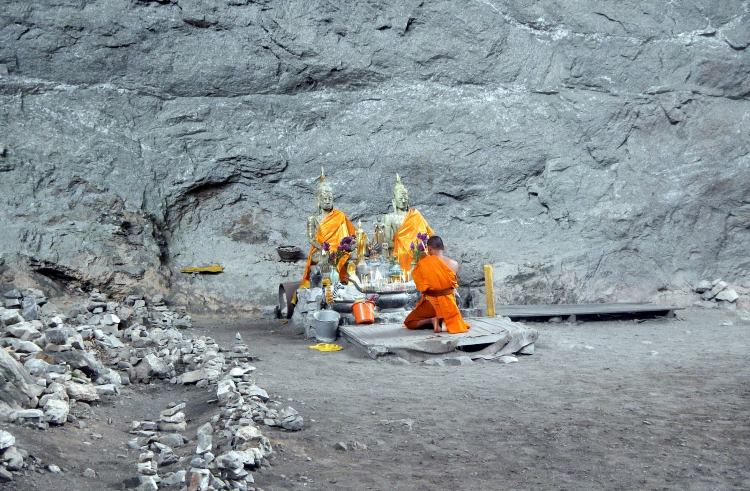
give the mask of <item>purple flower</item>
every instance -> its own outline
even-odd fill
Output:
[[[421,242],[417,245],[419,251],[423,251],[425,250],[425,246],[423,242]]]
[[[424,241],[428,240],[428,234],[426,233],[419,233],[418,232],[417,237],[420,241]]]
[[[412,242],[411,241],[410,248],[413,252],[415,248],[415,246],[414,242]]]
[[[330,249],[330,245],[327,241],[322,243],[322,250],[325,251],[329,251]]]

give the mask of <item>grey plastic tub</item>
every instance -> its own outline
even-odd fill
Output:
[[[321,310],[314,313],[312,323],[314,330],[315,328],[316,339],[321,342],[333,342],[336,340],[340,318],[340,314],[332,310]]]

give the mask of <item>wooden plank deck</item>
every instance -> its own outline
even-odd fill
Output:
[[[413,330],[407,329],[399,323],[360,325],[342,325],[338,331],[345,338],[366,350],[373,358],[388,354],[395,354],[411,361],[423,360],[431,356],[466,356],[467,352],[460,350],[469,346],[484,352],[500,352],[506,347],[516,352],[526,346],[535,342],[538,335],[536,331],[502,317],[476,317],[465,319],[472,326],[468,332],[459,334],[435,333],[430,329]]]
[[[504,316],[514,319],[541,317],[546,318],[559,316],[564,317],[573,316],[623,315],[654,314],[662,313],[667,314],[682,308],[674,306],[662,304],[638,303],[602,303],[600,304],[549,304],[527,305],[501,305],[496,308],[497,315]]]

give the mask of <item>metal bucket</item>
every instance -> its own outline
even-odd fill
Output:
[[[332,310],[321,310],[314,312],[313,317],[312,324],[315,331],[316,339],[321,342],[333,342],[336,340],[340,318],[340,314]]]

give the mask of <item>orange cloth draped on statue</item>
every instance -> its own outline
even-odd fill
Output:
[[[402,270],[407,272],[411,269],[412,255],[410,247],[411,243],[416,241],[417,233],[426,233],[431,236],[434,232],[420,212],[414,209],[409,209],[402,224],[394,235],[393,242],[393,254],[397,256],[399,264]]]
[[[458,285],[455,272],[438,256],[429,255],[420,259],[413,271],[412,276],[417,288],[423,294],[414,309],[405,319],[404,324],[409,329],[417,329],[417,323],[422,320],[436,317],[444,320],[448,333],[455,334],[468,331],[470,327],[463,319],[455,300],[454,290]]]
[[[355,230],[354,226],[345,213],[337,209],[332,209],[324,218],[317,228],[316,237],[316,241],[321,245],[325,242],[329,243],[331,252],[335,251],[342,239],[348,235],[354,235]],[[310,272],[312,256],[316,249],[311,246],[305,268],[300,288],[308,288],[310,285]],[[342,280],[346,280],[347,274],[345,270],[345,266],[349,256],[347,255],[340,259],[337,265],[339,276]]]

